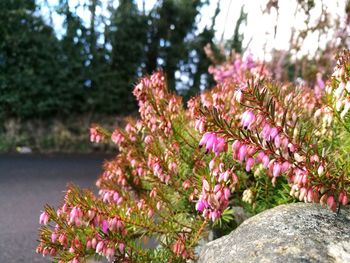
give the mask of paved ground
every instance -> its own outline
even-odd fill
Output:
[[[68,182],[72,182],[82,187],[94,188],[94,182],[101,171],[101,167],[104,159],[109,157],[94,155],[21,155],[0,155],[0,263],[25,262],[50,262],[50,260],[43,258],[39,255],[35,254],[39,214],[45,204],[48,203],[56,207],[62,198],[65,189]]]

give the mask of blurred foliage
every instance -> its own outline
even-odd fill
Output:
[[[21,148],[29,146],[30,151],[44,153],[58,152],[69,153],[89,153],[94,152],[115,153],[116,147],[112,143],[106,144],[94,144],[90,142],[88,132],[92,122],[104,121],[107,127],[111,129],[115,127],[123,127],[125,122],[121,116],[117,118],[108,116],[97,115],[93,117],[89,115],[83,115],[79,114],[64,118],[46,119],[32,119],[24,121],[17,119],[8,119],[3,122],[4,131],[0,133],[0,152],[21,152]]]
[[[88,0],[73,7],[69,0],[60,0],[58,5],[53,7],[44,1],[39,3],[34,0],[2,0],[0,6],[0,118],[4,119],[13,117],[23,119],[62,117],[77,113],[91,112],[105,114],[120,114],[133,112],[136,106],[131,90],[138,77],[144,74],[150,74],[161,66],[166,73],[170,87],[178,87],[185,92],[189,90],[192,95],[198,93],[201,85],[206,87],[210,78],[207,72],[209,62],[202,48],[208,43],[213,43],[214,30],[205,28],[202,32],[197,32],[196,23],[200,10],[209,1],[166,0],[158,1],[151,10],[139,10],[135,0],[121,0],[116,8],[110,0],[108,4],[108,15],[96,11],[103,8],[101,0]],[[52,11],[64,18],[63,31],[60,37],[55,33],[52,20]],[[78,7],[90,12],[90,21],[84,21],[77,14]],[[40,14],[40,9],[46,5],[50,13],[51,21],[45,21]],[[175,77],[177,71],[185,72],[189,80],[183,83]]]

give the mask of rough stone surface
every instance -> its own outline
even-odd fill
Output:
[[[339,215],[330,211],[327,207],[316,204],[312,204],[296,203],[297,204],[284,205],[268,210],[245,221],[235,230],[228,235],[213,241],[204,246],[200,255],[198,262],[203,263],[207,263],[216,262],[220,263],[247,262],[274,262],[278,263],[301,262],[342,262],[350,263],[350,207],[343,208]]]

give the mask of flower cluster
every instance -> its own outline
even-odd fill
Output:
[[[264,80],[260,81],[248,80],[245,88],[239,90],[239,99],[233,102],[236,112],[241,112],[239,119],[235,116],[229,116],[220,107],[213,110],[208,109],[200,114],[208,131],[203,135],[200,145],[206,142],[210,149],[213,143],[207,139],[219,132],[227,141],[232,140],[231,154],[234,160],[242,164],[247,173],[263,166],[266,170],[266,175],[271,178],[272,186],[276,185],[277,178],[284,175],[291,188],[290,194],[301,201],[326,203],[332,210],[336,211],[336,204],[347,205],[347,193],[344,189],[349,187],[349,179],[344,176],[341,167],[335,167],[331,159],[327,158],[324,153],[326,142],[325,138],[319,137],[326,132],[319,132],[325,129],[324,123],[318,121],[320,111],[327,112],[328,104],[322,104],[323,95],[318,97],[317,91],[301,86],[293,90],[287,86],[277,87]],[[340,99],[346,90],[344,82],[338,81],[340,86],[333,92],[333,97],[344,105],[347,98]],[[332,123],[332,111],[329,111],[327,124]],[[345,105],[343,111],[340,117],[341,119],[347,110]],[[346,78],[343,70],[340,79],[344,80]]]
[[[183,262],[196,259],[195,247],[215,224],[226,220],[232,206],[242,206],[254,213],[281,203],[291,202],[296,197],[299,201],[324,203],[333,210],[348,203],[350,183],[346,168],[346,155],[348,151],[350,124],[347,114],[350,57],[346,55],[341,56],[334,76],[326,84],[317,76],[317,89],[310,88],[306,85],[277,84],[272,81],[269,72],[262,64],[253,60],[251,55],[241,56],[236,55],[234,59],[209,69],[217,82],[215,87],[189,100],[185,109],[180,97],[168,91],[164,74],[160,71],[141,79],[133,91],[139,106],[139,120],[128,119],[125,128],[117,128],[111,133],[96,125],[90,129],[91,142],[112,141],[118,149],[118,156],[104,163],[104,170],[96,182],[99,191],[97,196],[88,190],[81,190],[73,186],[68,188],[62,205],[56,210],[47,205],[39,219],[41,226],[37,252],[54,257],[57,262],[83,262],[90,257],[99,256],[115,262]],[[151,247],[146,244],[149,240],[156,245]]]

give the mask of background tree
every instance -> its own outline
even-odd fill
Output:
[[[35,14],[36,8],[34,0],[5,0],[0,2],[0,112],[2,117],[11,116],[20,116],[24,118],[35,116],[38,117],[43,117],[51,115],[55,113],[59,104],[65,100],[65,93],[59,88],[63,87],[60,80],[60,72],[61,68],[60,61],[62,55],[59,43],[51,27],[47,26],[40,17]],[[63,111],[69,111],[69,108],[62,108]]]

